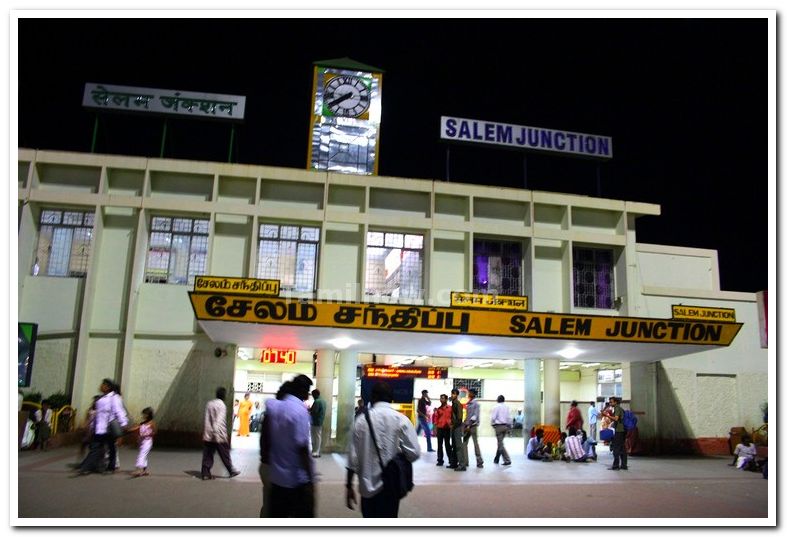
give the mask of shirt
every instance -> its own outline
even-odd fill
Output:
[[[612,414],[619,419],[615,420],[617,421],[613,421],[612,427],[614,428],[616,433],[619,432],[626,432],[622,420],[624,411],[619,405],[612,408]]]
[[[113,390],[104,395],[96,401],[95,405],[96,409],[95,428],[95,434],[101,435],[108,432],[109,423],[112,419],[116,419],[122,427],[126,427],[128,424],[127,416],[120,397]]]
[[[354,421],[347,468],[358,475],[360,495],[364,498],[371,498],[379,493],[383,486],[380,459],[385,466],[398,453],[402,453],[411,463],[420,457],[420,449],[415,429],[409,419],[395,410],[386,402],[377,402],[368,411],[381,457],[379,457],[370,433],[366,418],[361,412]]]
[[[498,403],[493,409],[490,417],[492,425],[511,425],[510,413],[508,407],[502,403]]]
[[[436,408],[433,415],[433,420],[437,428],[450,428],[451,424],[451,415],[452,407],[447,404],[447,405]]]
[[[566,420],[566,429],[569,429],[570,427],[574,427],[579,431],[582,427],[583,421],[579,410],[576,406],[570,408]]]
[[[463,411],[461,403],[457,400],[452,400],[451,405],[451,428],[454,429],[459,427],[462,425],[462,421]]]
[[[588,410],[588,421],[589,425],[592,425],[597,423],[598,416],[600,415],[600,411],[594,406],[590,406]]]
[[[479,425],[480,421],[480,406],[476,399],[474,398],[467,403],[467,415],[465,421],[465,426],[475,426]]]
[[[321,398],[316,398],[313,403],[310,410],[311,420],[311,424],[314,426],[322,426],[323,424],[325,413],[325,401]]]
[[[514,423],[516,424],[523,425],[524,417],[524,415],[522,414],[517,414],[514,418]]]
[[[286,394],[281,400],[274,404],[266,406],[266,414],[271,442],[269,450],[270,478],[271,482],[279,486],[287,488],[295,488],[310,482],[310,474],[303,466],[303,451],[309,449],[310,435],[310,424],[309,413],[300,399],[290,394]],[[309,464],[312,464],[312,459],[308,456]],[[311,475],[315,474],[312,469]]]
[[[227,443],[228,439],[226,423],[227,417],[227,411],[226,406],[223,400],[217,398],[207,402],[205,409],[203,436],[203,441],[208,442],[223,443]]]
[[[756,457],[756,446],[753,444],[746,446],[741,443],[737,445],[734,451],[734,454],[740,457],[748,457],[752,458]]]
[[[427,406],[431,406],[431,401],[427,401],[424,397],[421,397],[418,402],[417,409],[418,414],[425,418],[427,417]]]
[[[581,436],[575,435],[573,436],[567,436],[565,443],[566,452],[571,460],[576,460],[586,455],[582,447]]]
[[[536,437],[535,436],[530,438],[527,445],[526,450],[526,456],[527,456],[532,452],[536,450],[540,447],[542,446],[542,442]]]

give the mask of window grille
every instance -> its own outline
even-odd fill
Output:
[[[477,393],[476,394],[476,399],[483,399],[483,379],[468,379],[454,378],[453,381],[453,389],[460,390],[460,396],[462,396],[461,390],[464,388],[468,389],[475,389]]]
[[[94,213],[90,212],[59,209],[45,209],[41,211],[38,244],[32,272],[34,276],[42,275],[64,277],[85,277],[88,268],[94,221]]]
[[[207,255],[209,220],[195,218],[154,216],[151,221],[151,229],[145,277],[145,281],[151,283],[192,284],[195,276],[205,274]]]
[[[259,231],[259,241],[257,271],[257,277],[263,279],[276,279],[280,281],[280,289],[301,292],[314,292],[316,288],[316,279],[320,231],[318,227],[272,224],[261,224]]]
[[[574,307],[609,309],[614,308],[614,273],[613,254],[612,250],[573,247],[573,255]]]
[[[488,240],[474,240],[473,292],[515,295],[521,295],[522,248],[520,243]]]
[[[614,370],[598,370],[597,377],[597,393],[598,397],[607,398],[611,396],[622,396],[622,369],[616,369]]]
[[[365,294],[387,296],[394,298],[417,299],[422,298],[423,260],[423,235],[381,232],[368,232],[367,237],[366,275]]]

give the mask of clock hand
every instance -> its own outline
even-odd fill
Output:
[[[350,92],[349,92],[328,103],[328,106],[331,107],[340,103],[352,97],[354,93]]]

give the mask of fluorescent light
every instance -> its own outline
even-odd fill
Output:
[[[356,341],[346,337],[339,337],[327,342],[331,344],[337,349],[342,350],[347,348],[356,343]]]
[[[462,367],[463,370],[471,369],[475,367],[474,365],[469,364]]]
[[[583,352],[574,347],[568,347],[557,352],[560,356],[568,359],[572,359],[576,357]]]
[[[601,365],[601,364],[597,362],[592,362],[594,363],[588,363],[582,364],[582,367],[592,367]]]

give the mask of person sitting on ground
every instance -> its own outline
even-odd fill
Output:
[[[529,439],[526,449],[526,457],[531,460],[552,461],[551,454],[546,452],[546,446],[543,442],[544,430],[540,428],[535,431],[535,436]]]
[[[568,434],[566,438],[566,454],[569,460],[567,462],[571,461],[576,462],[587,462],[587,456],[582,447],[582,439],[581,434],[578,434],[575,427],[570,427],[568,430]]]
[[[597,455],[595,449],[597,443],[594,438],[588,436],[584,429],[580,431],[582,439],[582,446],[583,450],[586,455],[588,460],[597,460]]]
[[[751,442],[751,438],[747,435],[745,435],[736,447],[734,451],[732,463],[728,464],[731,466],[736,466],[737,468],[752,471],[758,471],[756,460],[756,446]]]
[[[565,432],[561,432],[559,441],[555,445],[552,452],[552,456],[553,460],[566,460],[565,446],[565,442],[567,435]]]

